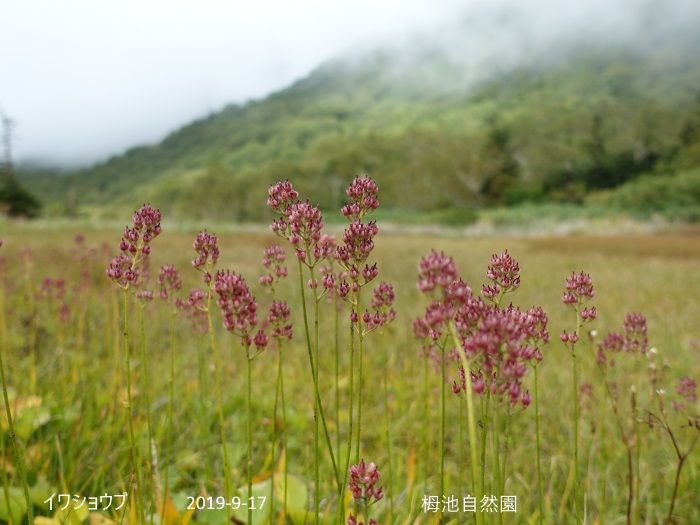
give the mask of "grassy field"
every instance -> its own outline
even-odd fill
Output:
[[[477,292],[485,282],[490,255],[507,249],[520,264],[522,285],[506,299],[524,308],[540,304],[549,315],[551,338],[538,369],[543,498],[538,497],[534,406],[511,408],[499,436],[488,437],[484,467],[485,494],[517,496],[517,513],[482,514],[486,523],[626,523],[628,457],[595,360],[595,346],[609,330],[620,330],[626,311],[644,312],[648,321],[650,345],[658,349],[655,360],[669,366],[663,385],[669,406],[681,376],[700,377],[700,236],[693,232],[607,237],[473,238],[437,234],[433,236],[379,233],[371,260],[379,262],[379,278],[396,286],[395,322],[365,338],[361,457],[378,465],[385,496],[371,510],[379,524],[439,523],[439,515],[422,509],[424,495],[472,496],[465,398],[451,393],[458,366],[448,361],[445,410],[445,476],[440,488],[442,379],[439,363],[425,357],[411,327],[429,301],[416,288],[419,260],[434,247],[453,256],[465,281]],[[108,262],[117,252],[121,229],[64,223],[57,227],[1,223],[5,322],[2,353],[15,425],[31,491],[37,523],[98,523],[141,522],[133,505],[88,515],[85,506],[69,514],[49,510],[43,501],[55,492],[93,496],[130,491],[134,469],[131,455],[120,291],[104,275]],[[232,482],[246,496],[245,356],[238,340],[222,328],[219,311],[213,312],[218,358],[211,353],[209,339],[157,297],[142,309],[134,299],[130,307],[132,408],[145,507],[158,509],[166,485],[171,491],[165,514],[167,523],[227,523],[227,510],[186,511],[187,497],[225,495],[220,436],[226,441]],[[281,350],[286,403],[283,421],[276,383],[278,352],[273,343],[252,362],[253,468],[256,494],[268,494],[274,485],[275,524],[285,507],[292,523],[313,523],[314,475],[314,403],[294,257],[286,245],[290,278],[280,284],[275,295],[290,302],[295,335]],[[678,460],[668,433],[646,424],[646,408],[657,410],[659,396],[648,384],[649,355],[621,355],[612,371],[628,422],[630,387],[635,386],[637,424],[632,423],[635,480],[632,523],[664,523],[667,518]],[[320,303],[319,388],[335,455],[345,458],[349,413],[348,309],[341,310],[339,340],[334,329],[335,308],[324,300]],[[593,388],[580,398],[579,481],[572,470],[573,401],[570,351],[558,340],[561,331],[575,328],[575,315],[560,301],[566,276],[582,270],[592,275],[598,319],[586,327],[598,331],[594,342],[583,336],[578,346],[580,382]],[[264,311],[272,297],[257,285],[264,246],[278,241],[270,232],[219,232],[220,266],[244,274]],[[162,264],[175,264],[184,279],[183,293],[201,283],[201,276],[192,268],[194,231],[172,230],[165,221],[162,234],[152,242],[152,280]],[[14,459],[6,418],[3,414],[1,520],[18,524],[25,514],[21,475]],[[700,523],[700,461],[697,447],[684,463],[673,514],[674,523]],[[320,495],[321,523],[335,523],[337,500],[331,463],[321,436]],[[667,406],[674,433],[683,451],[695,440],[699,430]],[[53,299],[41,290],[44,278],[65,279],[65,297]],[[475,513],[444,513],[443,523],[472,523]],[[254,523],[270,523],[271,499],[255,514]],[[174,402],[170,421],[170,349],[174,348]],[[476,397],[476,418],[481,441],[483,397]],[[232,519],[245,524],[246,512],[235,511]],[[282,496],[285,465],[287,472],[287,500]],[[524,384],[533,390],[531,369]],[[74,241],[78,233],[86,236],[83,245]]]

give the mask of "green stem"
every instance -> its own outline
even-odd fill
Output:
[[[349,344],[350,348],[349,379],[349,394],[348,398],[349,406],[349,425],[346,458],[343,473],[343,481],[338,495],[340,504],[339,507],[339,525],[345,525],[345,489],[347,481],[347,473],[349,468],[352,445],[353,432],[354,396],[354,361],[355,347],[354,340],[355,329],[352,322],[350,322],[350,331]]]
[[[230,502],[231,494],[231,486],[229,462],[227,447],[225,436],[225,423],[222,404],[221,379],[221,363],[218,354],[214,333],[211,315],[212,291],[210,287],[208,295],[206,311],[210,346],[214,363],[215,373],[214,384],[215,382],[217,411],[219,426],[219,432],[224,472],[224,487],[226,500]],[[230,520],[231,511],[230,506],[226,505],[227,517]]]
[[[541,455],[540,432],[540,417],[539,406],[538,383],[538,367],[534,366],[534,395],[535,415],[536,437],[536,461],[537,475],[538,497],[538,504],[539,512],[538,521],[541,525],[544,519],[543,502],[542,476],[541,473]]]
[[[280,351],[279,364],[278,364],[280,371],[280,388],[282,409],[283,429],[283,448],[285,461],[284,464],[284,499],[283,514],[286,522],[287,510],[287,499],[288,477],[288,465],[289,461],[287,441],[287,427],[286,404],[285,399],[284,376],[282,367],[281,346],[280,342]]]
[[[314,351],[311,343],[311,339],[309,327],[305,288],[303,277],[303,267],[300,259],[298,263],[299,282],[301,295],[303,315],[308,356],[313,378],[315,401],[314,399],[315,408],[314,413],[315,425],[318,425],[318,415],[320,415],[324,430],[327,446],[330,454],[337,486],[341,486],[341,481],[339,475],[329,435],[321,401],[316,370],[317,370],[314,357]],[[317,483],[315,489],[314,501],[316,517],[314,521],[318,522],[319,498],[319,488]],[[316,457],[315,462],[315,471],[318,467],[318,457]]]
[[[441,345],[441,422],[440,445],[440,495],[445,495],[445,444],[446,410],[446,374],[445,351],[446,344]],[[443,515],[441,507],[440,518],[440,523],[443,523]]]
[[[358,331],[358,370],[359,374],[358,381],[357,431],[356,441],[355,460],[358,464],[360,460],[361,437],[362,419],[363,389],[363,346],[364,334],[360,322],[360,315],[361,287],[357,293],[357,311],[358,319],[357,323]]]
[[[34,524],[33,505],[29,493],[29,489],[25,466],[20,445],[16,435],[10,405],[5,374],[5,368],[3,357],[7,352],[4,300],[4,292],[0,286],[0,378],[2,382],[3,396],[8,423],[9,431],[9,436],[12,446],[16,467],[22,486],[27,508],[28,522]],[[10,500],[6,491],[6,500],[9,509]]]
[[[465,372],[465,376],[467,404],[468,427],[470,443],[471,469],[471,476],[472,488],[475,484],[477,479],[477,453],[476,426],[474,414],[474,407],[471,376],[469,362],[460,341],[454,322],[450,322],[449,329],[458,354]],[[483,524],[483,518],[481,512],[476,512],[475,519],[477,525]],[[484,488],[482,483],[476,498],[483,496]]]
[[[573,445],[574,451],[573,463],[574,475],[574,508],[576,522],[580,521],[579,469],[579,414],[578,387],[579,377],[577,359],[575,346],[575,342],[572,346],[572,382],[573,404],[574,434],[574,441]],[[576,314],[576,328],[575,333],[578,338],[582,322],[580,314],[577,309]]]
[[[248,503],[247,507],[248,511],[248,524],[252,524],[253,503],[252,478],[252,421],[251,398],[252,372],[252,360],[249,354],[249,347],[245,347],[245,352],[247,368],[246,409],[246,417],[247,447],[246,476],[247,476]]]
[[[138,505],[138,512],[142,523],[145,523],[143,504],[143,492],[141,471],[140,464],[140,456],[135,437],[133,417],[133,410],[130,354],[128,334],[128,291],[124,290],[123,295],[124,342],[124,349],[126,368],[128,415],[132,465],[135,473],[137,490],[136,493],[136,501]]]
[[[173,451],[174,433],[173,420],[174,398],[175,372],[175,330],[174,326],[176,314],[172,313],[169,322],[170,350],[170,370],[169,393],[169,397],[166,428],[167,428],[167,437],[165,441],[170,444],[169,453],[171,459],[174,457]],[[165,523],[165,510],[167,502],[169,490],[169,468],[171,460],[166,458],[164,475],[165,479],[163,495],[162,494],[161,517],[160,523]]]
[[[384,398],[385,420],[386,430],[387,450],[388,472],[388,485],[387,496],[389,504],[389,523],[393,525],[394,519],[394,506],[393,499],[391,496],[391,489],[393,485],[392,447],[389,401],[388,384],[388,371],[390,367],[388,361],[384,368]]]
[[[148,358],[147,354],[145,329],[144,312],[145,305],[141,304],[139,310],[139,316],[141,343],[141,357],[143,369],[142,380],[142,386],[144,394],[144,400],[146,407],[146,415],[148,442],[149,460],[149,492],[153,493],[155,473],[154,470],[153,441],[152,422],[149,388],[150,381],[148,365]],[[149,523],[153,525],[153,512],[149,512]]]

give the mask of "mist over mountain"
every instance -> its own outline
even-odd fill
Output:
[[[639,177],[682,172],[700,166],[698,141],[700,73],[700,4],[681,0],[671,2],[594,2],[573,6],[548,1],[531,4],[481,2],[472,4],[449,22],[389,42],[369,43],[325,63],[304,78],[262,100],[227,107],[174,131],[158,144],[135,148],[91,167],[58,178],[45,173],[25,173],[25,178],[55,213],[81,213],[99,208],[103,214],[144,199],[184,216],[257,221],[265,215],[260,198],[268,184],[279,178],[293,178],[326,208],[339,205],[343,183],[360,171],[368,171],[379,181],[386,206],[424,212],[449,208],[460,209],[543,200],[583,202],[593,193],[608,192]]]

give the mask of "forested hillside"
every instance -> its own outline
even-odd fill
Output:
[[[645,214],[646,208],[635,200],[637,184],[623,189],[624,199],[614,190],[641,176],[679,180],[697,194],[697,176],[691,173],[700,161],[700,33],[690,30],[685,33],[659,31],[640,41],[570,40],[555,49],[535,49],[515,65],[487,70],[492,56],[473,66],[429,41],[383,50],[365,51],[321,65],[306,78],[262,100],[231,106],[173,132],[158,144],[135,148],[82,171],[65,175],[24,173],[26,182],[47,204],[48,213],[79,214],[98,209],[106,216],[123,206],[146,199],[179,216],[228,220],[259,220],[266,214],[259,198],[276,179],[290,178],[325,208],[337,208],[343,200],[342,189],[350,176],[367,170],[380,184],[384,206],[409,212],[455,211],[452,216],[468,218],[474,209],[527,202],[602,203]],[[685,218],[697,215],[698,202],[684,199],[671,213]]]

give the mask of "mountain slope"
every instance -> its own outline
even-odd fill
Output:
[[[174,214],[195,218],[254,220],[264,217],[263,197],[266,187],[279,178],[290,178],[323,207],[338,208],[344,184],[358,171],[369,171],[381,184],[383,203],[390,208],[419,211],[507,204],[530,200],[582,201],[588,192],[614,187],[643,173],[675,170],[700,164],[695,145],[700,138],[681,138],[693,126],[700,87],[700,37],[696,31],[650,32],[646,39],[617,42],[590,40],[557,41],[556,53],[535,46],[524,55],[503,61],[505,66],[487,68],[499,55],[485,54],[476,62],[459,59],[459,48],[428,40],[329,62],[285,90],[243,106],[231,106],[173,132],[159,144],[135,148],[85,170],[63,176],[29,176],[25,178],[55,212],[74,213],[92,209],[105,214],[147,199]]]

